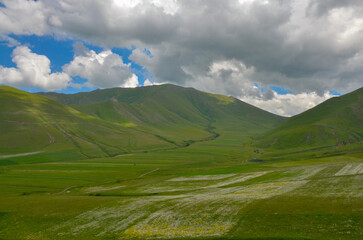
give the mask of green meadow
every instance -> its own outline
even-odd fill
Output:
[[[156,239],[160,238],[175,239],[185,238],[210,239],[362,239],[363,175],[363,155],[361,145],[338,149],[321,151],[318,156],[308,158],[303,155],[294,158],[281,156],[281,159],[275,159],[275,153],[271,153],[272,159],[264,162],[248,162],[249,156],[243,151],[232,150],[225,151],[221,145],[229,139],[220,139],[191,145],[185,148],[148,153],[128,154],[111,158],[101,158],[77,160],[67,160],[67,154],[62,161],[37,163],[37,154],[27,156],[26,160],[21,157],[8,158],[14,161],[22,159],[20,164],[1,166],[0,229],[0,239]],[[323,154],[332,150],[327,156]],[[265,153],[267,159],[269,154]]]
[[[314,111],[287,119],[259,110],[232,98],[164,85],[159,87],[140,88],[135,92],[108,90],[97,91],[87,94],[69,95],[45,94],[41,96],[3,87],[0,97],[1,114],[0,183],[0,239],[175,239],[328,239],[363,239],[363,170],[362,91],[329,101],[326,109],[333,105],[338,106],[321,118]],[[336,122],[332,116],[341,116]],[[344,123],[350,127],[345,131]]]

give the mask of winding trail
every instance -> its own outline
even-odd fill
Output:
[[[9,158],[18,157],[32,155],[37,154],[45,151],[38,151],[36,152],[20,153],[20,154],[4,155],[0,155],[0,159],[4,159]]]
[[[61,194],[73,188],[78,187],[76,186],[72,186],[68,187],[57,193],[55,194]]]
[[[150,171],[140,175],[138,178],[141,178],[151,173],[158,171],[160,168],[156,168],[156,169]]]

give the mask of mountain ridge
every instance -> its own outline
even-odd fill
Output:
[[[259,122],[263,125],[268,125],[272,122],[274,124],[284,120],[286,118],[265,111],[232,97],[202,92],[192,88],[185,88],[169,84],[152,86],[131,89],[117,88],[98,90],[92,92],[75,94],[69,95],[53,93],[39,93],[39,94],[50,97],[60,102],[71,106],[81,111],[85,111],[89,114],[96,116],[97,112],[90,113],[96,109],[99,104],[105,104],[106,101],[110,104],[117,105],[127,112],[136,112],[133,117],[139,116],[144,120],[148,120],[153,113],[143,114],[139,111],[148,111],[148,109],[157,109],[153,112],[164,111],[163,115],[176,116],[176,118],[208,125],[209,121],[221,120],[227,117],[231,117],[235,120],[243,120],[245,121],[250,119],[249,124]],[[261,122],[261,118],[265,119],[266,124]],[[129,108],[125,109],[126,105]]]
[[[210,140],[220,136],[231,136],[235,144],[252,137],[254,146],[264,148],[284,149],[301,147],[306,148],[347,144],[363,140],[363,106],[363,88],[339,97],[332,98],[307,111],[289,118],[279,116],[265,111],[232,97],[208,93],[189,88],[167,84],[163,85],[135,88],[115,88],[75,94],[41,93],[34,94],[5,86],[0,86],[0,106],[2,110],[0,126],[3,133],[0,141],[4,147],[0,149],[1,154],[21,153],[28,151],[75,151],[86,157],[112,156],[125,153],[187,146],[196,142]],[[31,144],[21,141],[16,139],[32,139]]]
[[[75,158],[88,158],[110,156],[127,153],[188,146],[195,142],[210,140],[222,135],[234,135],[234,141],[242,141],[249,136],[268,130],[284,121],[285,119],[232,98],[200,92],[194,89],[168,85],[162,86],[131,89],[107,89],[73,95],[69,95],[50,93],[35,94],[4,86],[0,86],[0,105],[3,110],[0,121],[0,129],[3,133],[0,137],[0,153],[5,155],[32,152],[65,152],[76,155]],[[58,98],[62,99],[69,105],[64,105]],[[74,104],[78,101],[85,104]],[[59,101],[54,101],[55,95]],[[53,99],[46,97],[52,95]]]

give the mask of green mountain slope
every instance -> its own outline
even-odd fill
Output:
[[[138,150],[145,150],[170,146],[171,144],[150,133],[145,132],[145,130],[134,128],[130,126],[108,122],[80,112],[46,97],[21,91],[17,89],[5,86],[0,86],[0,128],[1,132],[0,139],[0,154],[15,154],[33,152],[63,151],[76,152],[79,156],[88,157],[111,156],[117,154]]]
[[[257,139],[256,145],[260,147],[271,147],[283,149],[287,148],[304,147],[317,147],[339,145],[349,144],[363,140],[363,87],[353,92],[339,97],[334,97],[315,107],[291,118],[279,127],[268,132]]]
[[[216,134],[211,129],[216,127],[220,131],[237,131],[246,135],[251,135],[265,131],[277,125],[285,120],[285,118],[272,114],[230,97],[201,92],[191,88],[185,88],[169,84],[130,89],[115,88],[111,89],[98,90],[91,92],[74,94],[70,95],[53,93],[38,93],[54,99],[64,104],[69,105],[82,112],[104,120],[126,124],[131,124],[147,126],[149,130],[170,140],[176,142],[188,140],[195,140],[202,137],[208,137],[201,130],[209,132],[209,134]]]
[[[227,133],[233,133],[236,143],[241,142],[244,138],[270,129],[286,119],[269,113],[230,97],[201,92],[194,89],[178,87],[173,85],[163,85],[130,89],[114,88],[70,95],[51,93],[32,94],[13,88],[5,86],[0,86],[0,156],[12,154],[55,153],[75,155],[73,158],[111,156],[126,153],[164,149],[187,146],[194,142],[210,140]]]

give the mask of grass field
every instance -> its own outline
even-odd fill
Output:
[[[17,163],[0,166],[0,239],[188,239],[192,238],[201,239],[363,239],[363,159],[362,144],[358,143],[338,148],[325,149],[296,153],[267,151],[263,153],[255,153],[248,143],[237,143],[235,134],[225,132],[218,139],[193,144],[188,147],[144,153],[127,154],[111,158],[79,159],[67,158],[67,153],[57,161],[49,162],[37,162],[37,158],[44,153],[36,153],[25,156],[5,156],[0,162],[10,161]],[[249,162],[245,160],[257,156],[267,161],[261,162]]]

